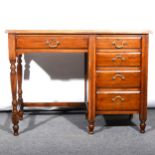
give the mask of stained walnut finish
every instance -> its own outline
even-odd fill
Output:
[[[130,114],[139,113],[140,123],[140,132],[144,133],[145,131],[147,111],[147,71],[148,37],[147,33],[146,35],[141,34],[129,35],[123,34],[125,35],[111,35],[97,36],[96,43],[96,64],[95,73],[96,75],[94,93],[96,93],[95,106],[91,109],[95,111],[95,115],[98,114]],[[91,133],[93,133],[93,128],[91,128]]]
[[[9,58],[11,65],[11,74],[10,72],[12,95],[12,118],[14,135],[18,135],[19,125],[19,121],[23,119],[23,111],[24,107],[60,106],[71,107],[80,107],[85,105],[82,103],[61,102],[57,103],[53,102],[47,103],[42,103],[38,102],[34,103],[29,103],[23,102],[22,93],[22,55],[29,53],[43,52],[76,53],[84,53],[85,57],[85,87],[87,87],[87,79],[88,81],[88,104],[87,108],[88,130],[90,134],[94,132],[95,115],[100,114],[139,114],[140,122],[140,131],[144,134],[146,124],[145,124],[147,117],[147,88],[148,40],[148,32],[126,32],[82,31],[59,31],[19,30],[8,30],[9,50]],[[87,93],[87,89],[85,90],[85,97]]]

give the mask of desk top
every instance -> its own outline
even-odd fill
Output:
[[[91,34],[89,35],[94,34],[148,34],[152,32],[148,30],[144,31],[120,31],[122,32],[118,31],[104,30],[6,30],[6,33],[21,34]]]

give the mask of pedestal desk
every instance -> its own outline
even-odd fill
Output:
[[[23,102],[22,93],[22,65],[21,60],[22,54],[41,52],[43,55],[44,52],[75,53],[84,53],[86,60],[86,80],[88,80],[88,97],[87,110],[88,128],[88,132],[92,134],[94,130],[95,115],[100,114],[127,114],[131,115],[136,113],[139,114],[140,124],[140,132],[144,134],[146,124],[145,124],[147,117],[147,81],[148,59],[148,32],[115,32],[93,31],[60,31],[28,30],[8,30],[9,58],[11,65],[11,71],[10,75],[11,79],[12,97],[12,118],[14,135],[18,135],[19,126],[18,123],[23,117],[23,108],[27,106],[29,107],[54,106],[66,106],[64,107],[72,106],[76,107],[84,105],[81,103],[72,103],[68,102],[56,103],[51,102],[49,103],[27,103]]]

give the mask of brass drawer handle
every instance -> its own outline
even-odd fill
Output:
[[[123,74],[119,73],[115,74],[112,78],[112,80],[114,80],[118,77],[119,77],[123,80],[125,80],[125,76]]]
[[[120,39],[116,39],[118,40],[112,42],[112,46],[113,45],[116,47],[114,48],[120,49],[124,48],[125,44],[126,46],[127,44],[128,43]]]
[[[122,60],[120,61],[125,61],[125,58],[121,55],[117,55],[113,58],[112,59],[113,63],[114,62],[118,59]]]
[[[112,101],[115,102],[116,100],[120,100],[118,101],[122,102],[126,100],[122,97],[120,96],[114,96],[116,97],[112,98]]]
[[[46,43],[50,48],[56,48],[59,44],[60,46],[60,42],[55,39],[49,39],[51,40],[47,40]]]

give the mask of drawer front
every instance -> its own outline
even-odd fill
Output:
[[[97,94],[96,99],[96,110],[101,111],[131,111],[129,110],[137,111],[139,110],[140,100],[140,93],[136,93],[132,92],[128,94],[129,93],[116,93],[110,92],[112,93],[101,93]]]
[[[138,70],[133,70],[125,71],[121,70],[113,71],[104,71],[100,70],[96,72],[96,85],[99,89],[99,87],[108,88],[123,88],[121,87],[128,88],[133,88],[140,87],[140,71]]]
[[[96,59],[97,67],[114,67],[116,66],[121,67],[125,66],[126,67],[131,67],[135,66],[136,67],[140,66],[140,62],[141,54],[139,53],[99,53],[101,52],[97,53]]]
[[[86,36],[79,36],[81,35],[75,36],[71,36],[55,35],[20,35],[16,36],[16,45],[17,49],[72,49],[76,48],[81,49],[86,49],[88,45],[88,40]]]
[[[115,36],[100,36],[102,37],[97,37],[97,39],[96,44],[97,48],[106,49],[137,49],[141,48],[141,36],[117,36],[119,37]]]

